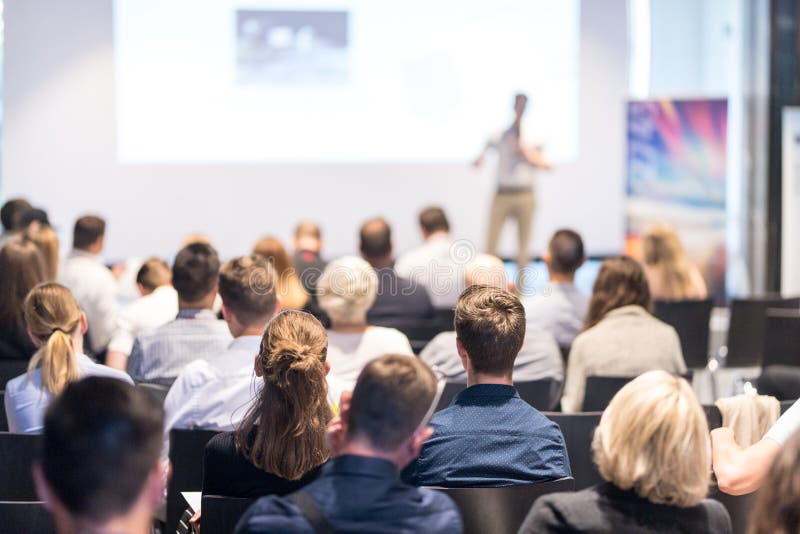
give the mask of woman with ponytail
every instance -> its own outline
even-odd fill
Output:
[[[248,498],[274,494],[281,495],[291,493],[317,477],[319,466],[328,460],[330,454],[325,442],[326,427],[334,414],[326,377],[329,367],[326,361],[327,337],[325,329],[315,317],[302,311],[288,310],[275,316],[270,322],[263,336],[259,352],[255,359],[255,374],[262,383],[255,400],[236,431],[216,435],[206,447],[204,470],[203,493]]]
[[[5,391],[5,406],[10,432],[21,433],[40,433],[43,428],[43,417],[51,397],[60,393],[68,383],[86,376],[105,376],[119,379],[134,384],[127,374],[96,363],[83,353],[83,336],[87,329],[86,318],[68,289],[56,283],[44,283],[36,286],[28,293],[24,303],[24,315],[28,335],[36,348],[28,366],[28,372],[9,381]]]

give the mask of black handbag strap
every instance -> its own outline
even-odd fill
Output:
[[[299,490],[287,496],[288,500],[295,504],[312,527],[316,534],[335,534],[335,531],[322,512],[317,504],[312,497],[302,490]]]

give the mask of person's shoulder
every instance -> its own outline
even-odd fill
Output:
[[[596,525],[600,496],[595,486],[580,491],[551,493],[538,498],[529,513],[519,531],[522,534],[530,534],[544,532],[591,530]]]
[[[81,366],[84,376],[95,376],[112,378],[126,382],[130,384],[134,383],[129,374],[123,371],[92,361],[88,357],[82,362]]]
[[[198,389],[206,386],[216,378],[216,374],[213,367],[212,363],[205,359],[201,358],[192,361],[185,365],[176,378],[175,384],[180,384],[183,388]],[[178,388],[170,388],[178,390]]]
[[[393,341],[397,342],[408,341],[406,335],[396,328],[380,326],[371,326],[365,331],[364,335],[372,339],[379,339],[388,342]]]
[[[5,397],[10,397],[18,395],[22,391],[28,388],[29,384],[33,383],[33,375],[30,380],[27,372],[26,372],[8,381],[5,386]],[[40,371],[37,369],[33,371],[34,374]]]
[[[708,522],[708,531],[718,533],[730,533],[732,530],[731,518],[727,510],[722,503],[716,500],[707,498],[700,502],[697,506],[703,510]]]
[[[207,458],[213,456],[229,456],[237,453],[235,442],[235,437],[234,432],[221,432],[212,437],[207,443],[205,447],[205,454]]]
[[[244,514],[237,525],[235,534],[246,533],[290,532],[301,533],[312,533],[314,530],[294,503],[283,497],[267,496],[258,499]]]

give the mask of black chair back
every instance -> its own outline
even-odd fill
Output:
[[[591,445],[594,432],[600,421],[601,411],[591,413],[578,413],[574,414],[550,413],[545,414],[548,418],[558,424],[564,437],[569,457],[572,475],[575,480],[576,490],[581,490],[599,483],[603,481],[599,474],[592,458]]]
[[[541,411],[551,410],[558,401],[559,383],[551,378],[538,380],[518,382],[514,381],[514,385],[522,399],[532,406]],[[437,411],[447,408],[455,397],[468,386],[463,382],[452,382],[448,381],[436,408]]]
[[[6,383],[10,380],[25,373],[29,362],[26,360],[17,360],[9,359],[11,360],[0,359],[0,390],[5,390]]]
[[[797,402],[797,398],[793,400],[786,400],[780,401],[780,411],[781,415],[785,413],[789,408]]]
[[[766,367],[776,365],[792,366],[800,368],[800,310],[790,309],[771,308],[766,310],[766,319],[762,366]]]
[[[481,488],[432,488],[451,497],[459,509],[462,517],[464,534],[481,534],[485,533],[502,534],[516,534],[535,501],[542,495],[559,492],[574,491],[575,479],[568,477],[552,481],[528,485]]]
[[[15,434],[4,432],[0,434],[0,501],[37,501],[39,498],[36,491],[32,475],[32,467],[35,455],[41,441],[41,435]]]
[[[8,423],[7,416],[6,412],[4,408],[5,401],[4,396],[5,392],[0,390],[0,432],[8,432]]]
[[[204,495],[202,498],[202,529],[207,532],[214,533],[232,533],[241,517],[255,499],[239,498],[228,497],[212,495]]]
[[[778,297],[733,299],[731,303],[729,327],[727,339],[727,350],[726,367],[746,367],[762,365],[765,342],[766,330],[766,313],[769,308],[800,309],[800,298],[783,299]]]
[[[702,405],[703,409],[707,419],[709,430],[713,430],[722,426],[722,415],[719,409],[714,405]]]
[[[148,383],[138,383],[135,387],[144,391],[148,394],[155,400],[163,406],[165,400],[170,388],[166,386],[160,384]]]
[[[456,395],[467,387],[465,382],[448,381],[446,384],[435,411],[439,411],[449,406]]]
[[[674,327],[679,336],[684,359],[688,368],[696,369],[704,368],[708,365],[710,325],[710,320],[713,304],[711,299],[705,300],[663,301],[654,301],[654,316]]]
[[[10,533],[25,533],[48,534],[56,532],[54,523],[51,515],[42,502],[17,502],[1,501],[0,507],[0,531]]]
[[[586,382],[585,391],[582,409],[583,412],[603,411],[607,407],[614,395],[628,383],[637,377],[633,376],[622,377],[620,376],[588,376]],[[689,370],[682,377],[691,383],[693,378],[693,371]]]
[[[758,492],[754,492],[746,495],[734,496],[723,493],[717,488],[713,488],[709,494],[709,498],[713,499],[721,503],[728,512],[731,519],[732,529],[732,534],[746,534],[750,515],[755,503],[756,496]]]
[[[172,472],[168,485],[167,499],[166,532],[175,532],[179,521],[186,506],[181,492],[202,490],[203,470],[205,447],[209,440],[219,432],[217,431],[172,429],[170,433],[169,459],[171,463]]]

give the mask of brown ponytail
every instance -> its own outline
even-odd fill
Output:
[[[328,402],[325,363],[327,351],[327,334],[321,323],[309,313],[287,310],[278,315],[270,322],[262,339],[258,360],[264,383],[256,400],[244,418],[235,435],[236,446],[252,463],[265,471],[290,480],[296,480],[328,459],[329,452],[325,443],[325,432],[332,415]]]
[[[40,366],[41,370],[41,383],[43,388],[53,394],[59,394],[68,383],[79,379],[79,369],[72,339],[80,325],[81,313],[79,306],[68,289],[56,283],[42,283],[32,289],[25,300],[24,313],[28,329],[32,336],[38,340],[39,348],[31,359],[28,368],[29,374]]]

